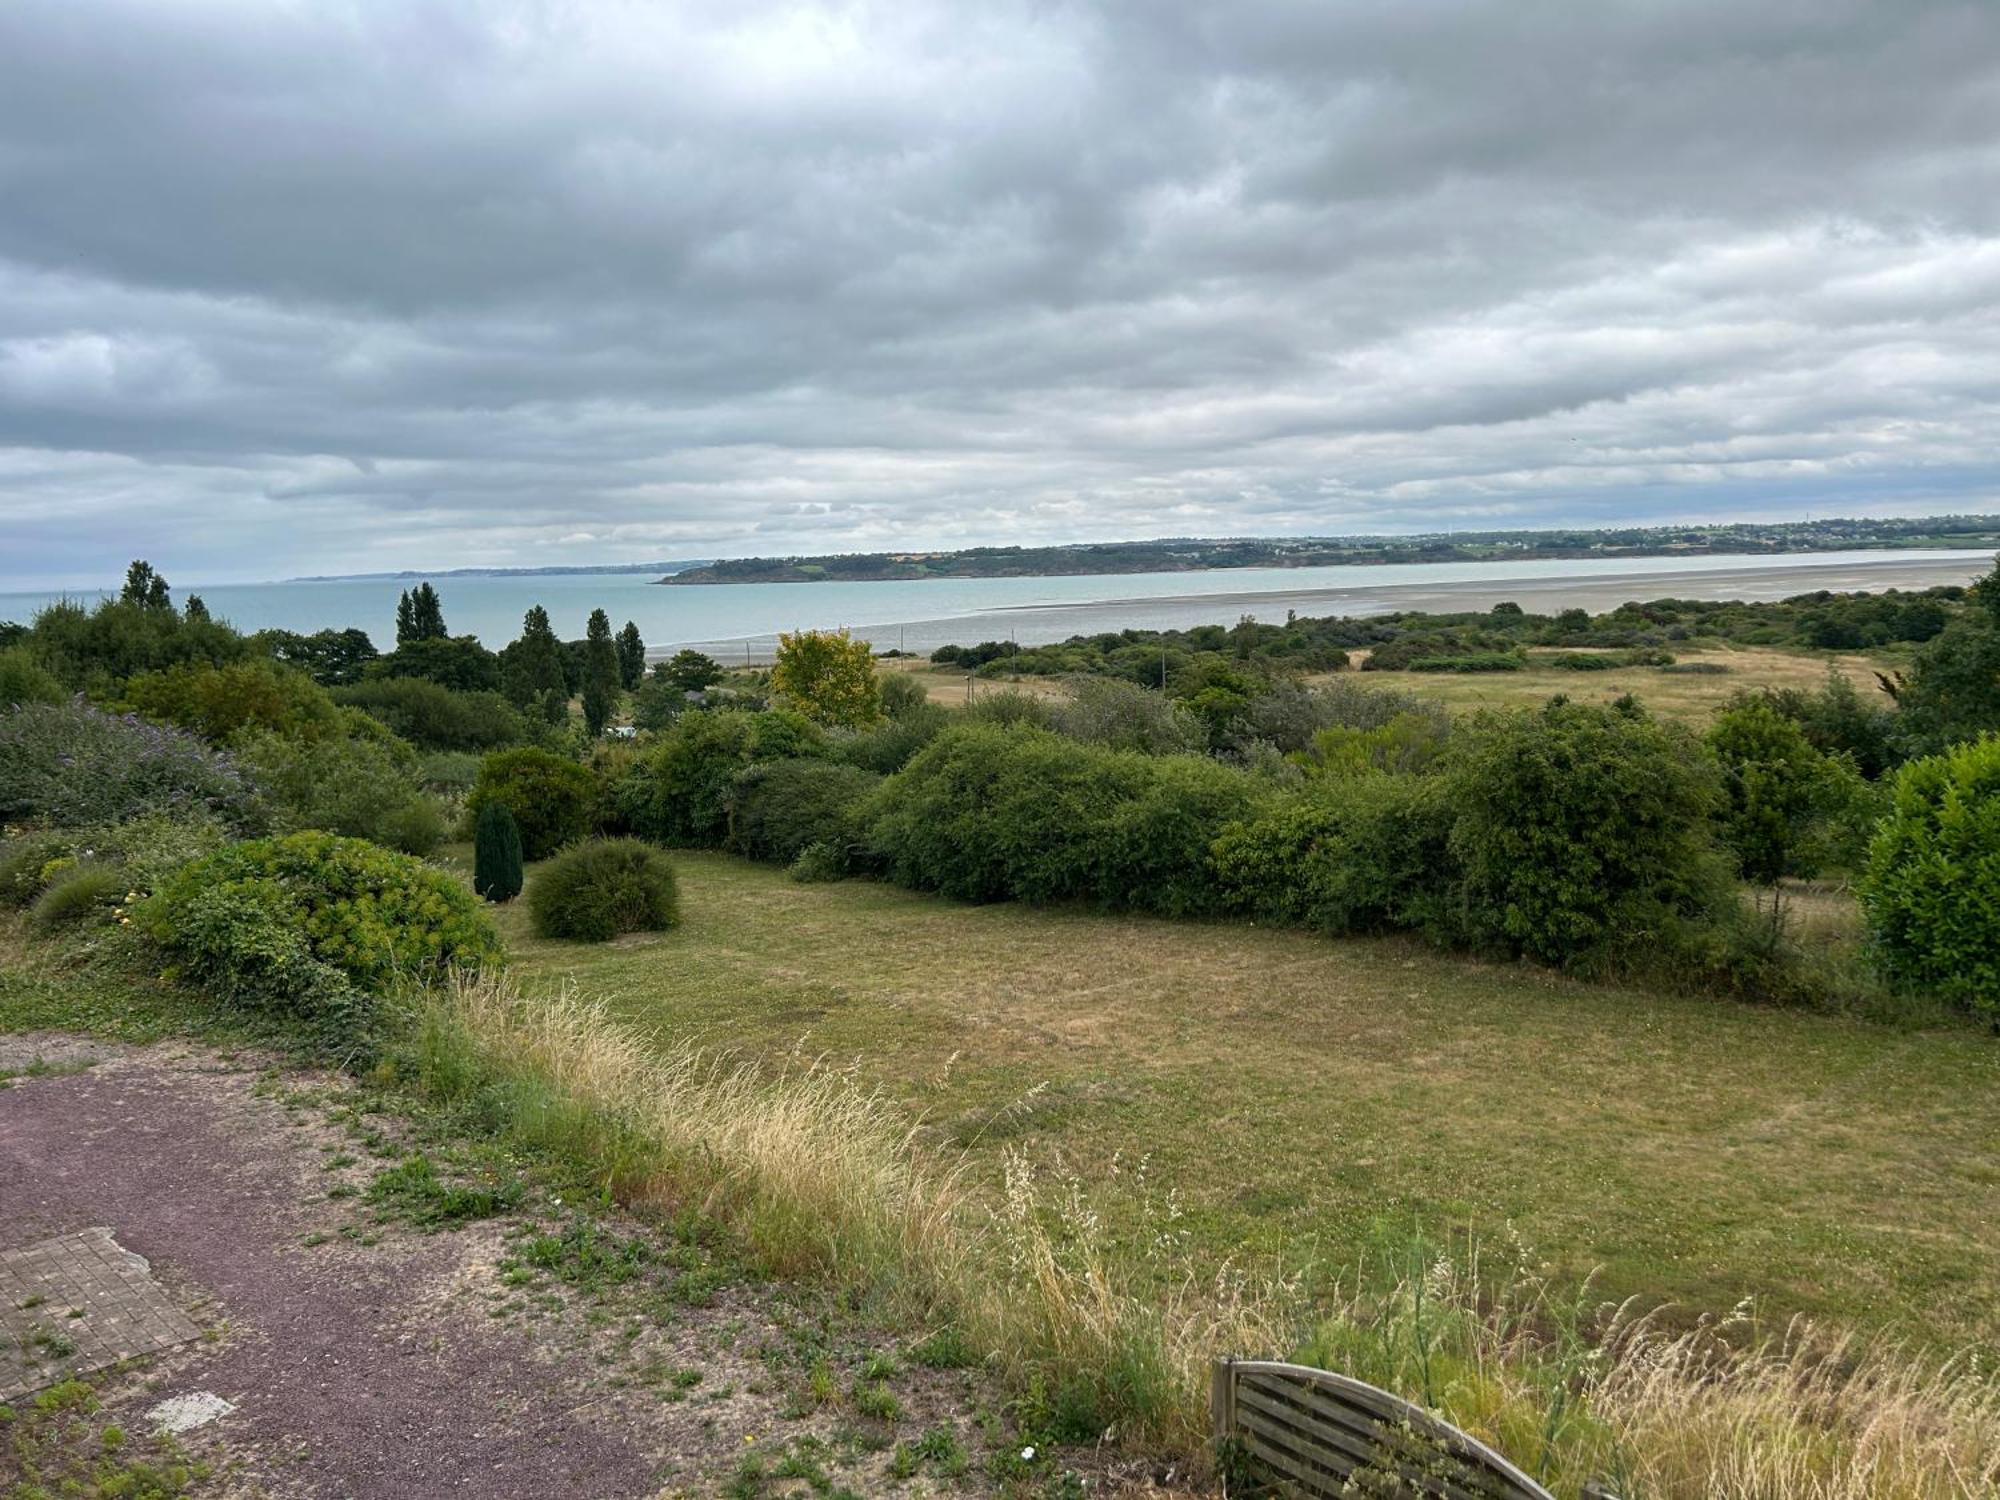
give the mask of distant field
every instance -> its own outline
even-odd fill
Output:
[[[678,854],[687,924],[676,932],[587,949],[532,940],[520,905],[499,912],[518,971],[532,988],[570,982],[666,1038],[690,1034],[792,1067],[819,1055],[907,1102],[940,1144],[968,1147],[976,1175],[996,1184],[1004,1149],[1021,1148],[1045,1171],[1073,1170],[1119,1234],[1179,1236],[1197,1271],[1240,1255],[1339,1271],[1379,1240],[1471,1229],[1494,1255],[1514,1255],[1513,1235],[1563,1274],[1603,1267],[1602,1291],[1721,1312],[1752,1293],[1773,1316],[1803,1310],[1953,1343],[1999,1336],[2000,1046],[1972,1031],[1913,1034],[1799,1014],[1580,985],[1531,968],[1482,965],[1397,940],[1327,941],[1302,934],[1002,906],[966,907],[872,883],[798,886],[779,871],[712,854]],[[1840,898],[1818,897],[1816,921],[1838,920]]]
[[[1358,672],[1353,679],[1373,687],[1422,693],[1459,710],[1539,704],[1558,692],[1584,702],[1609,701],[1630,692],[1661,714],[1703,723],[1735,693],[1770,685],[1814,689],[1823,684],[1830,664],[1870,696],[1883,695],[1875,673],[1894,664],[1892,659],[1853,654],[1829,655],[1749,647],[1675,648],[1677,662],[1722,668],[1714,673],[1676,672],[1644,667],[1585,672],[1542,667],[1495,673]],[[938,668],[925,661],[887,661],[880,667],[909,674],[925,683],[933,702],[960,707],[966,700],[968,675]],[[1027,677],[1016,679],[977,679],[976,693],[1016,690],[1057,697],[1065,691],[1059,679]],[[1354,652],[1357,667],[1366,652]]]
[[[1679,672],[1643,667],[1587,672],[1532,666],[1516,672],[1476,673],[1383,672],[1358,674],[1358,681],[1423,693],[1462,711],[1539,703],[1560,692],[1579,702],[1608,702],[1630,692],[1659,714],[1704,722],[1738,692],[1769,686],[1815,689],[1824,683],[1830,664],[1869,696],[1888,702],[1875,674],[1887,663],[1862,655],[1831,656],[1746,647],[1695,651],[1675,648],[1677,664],[1702,664],[1726,669],[1716,673]]]

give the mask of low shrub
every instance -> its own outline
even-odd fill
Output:
[[[476,779],[481,763],[481,757],[470,752],[454,751],[435,751],[421,756],[418,765],[418,780],[427,790],[449,796],[463,796],[469,792]]]
[[[525,859],[541,860],[590,832],[599,790],[598,779],[584,766],[548,751],[526,747],[490,754],[482,763],[466,805],[475,816],[495,801],[510,810],[518,826]]]
[[[1081,678],[1072,683],[1070,697],[1052,710],[1051,727],[1068,737],[1093,744],[1154,754],[1188,754],[1205,752],[1209,743],[1209,729],[1187,707],[1154,690],[1113,678]]]
[[[420,789],[416,764],[407,746],[390,746],[366,740],[328,739],[305,743],[267,732],[243,740],[238,752],[241,763],[265,792],[275,832],[290,832],[313,828],[369,840],[413,854],[427,855],[443,842],[447,832],[442,814]]]
[[[821,844],[840,852],[859,842],[857,811],[882,778],[856,766],[818,759],[796,759],[753,765],[738,774],[732,848],[748,857],[790,864],[810,845]]]
[[[1257,783],[1244,773],[1204,758],[1105,750],[1030,727],[966,724],[949,729],[878,790],[863,811],[869,845],[898,882],[970,900],[1091,900],[1109,906],[1182,914],[1214,909],[1218,898],[1208,875],[1207,850],[1224,825],[1250,815],[1258,795]]]
[[[0,651],[0,711],[27,703],[59,704],[68,696],[59,681],[47,671],[26,647],[12,646]]]
[[[1449,941],[1455,868],[1450,851],[1451,815],[1439,779],[1426,777],[1376,775],[1327,783],[1279,802],[1254,819],[1225,828],[1212,847],[1215,876],[1226,908],[1262,921],[1335,935],[1392,929],[1416,929]]]
[[[341,717],[328,693],[303,672],[265,659],[220,664],[186,663],[131,678],[124,691],[125,704],[147,718],[193,730],[214,743],[225,743],[244,733],[265,731],[296,739],[313,739],[340,733]]]
[[[219,982],[239,999],[266,986],[295,949],[338,971],[362,991],[380,995],[398,981],[420,981],[499,960],[499,942],[469,891],[454,878],[417,860],[365,841],[314,831],[235,844],[187,866],[140,906],[136,918],[149,935],[187,960],[195,978]]]
[[[1286,754],[1306,751],[1322,729],[1373,730],[1401,717],[1420,716],[1434,719],[1441,735],[1450,728],[1449,712],[1433,699],[1404,691],[1364,685],[1349,678],[1309,687],[1283,682],[1251,702],[1242,714],[1243,732],[1248,740],[1267,742]]]
[[[928,689],[922,681],[903,672],[888,672],[880,674],[879,682],[881,712],[891,719],[898,719],[928,706]]]
[[[885,776],[898,771],[955,719],[952,712],[928,703],[907,709],[869,730],[828,739],[827,757]]]
[[[527,896],[534,929],[540,937],[600,943],[625,932],[663,930],[678,923],[677,884],[671,864],[659,850],[635,838],[589,840],[564,850],[537,873]]]
[[[1986,1017],[2000,1019],[2000,734],[1907,765],[1894,779],[1888,811],[1872,844],[1861,898],[1875,950],[1892,981],[1905,988],[1925,990]]]
[[[392,849],[422,857],[432,854],[448,839],[450,830],[445,814],[433,799],[420,795],[400,806],[383,813],[377,823],[374,841]]]
[[[1462,869],[1461,909],[1468,936],[1482,945],[1560,965],[1659,948],[1684,922],[1709,915],[1732,900],[1726,866],[1707,829],[1722,800],[1716,766],[1685,731],[1656,722],[1628,699],[1608,708],[1556,699],[1540,710],[1481,714],[1455,732],[1444,792],[1452,810],[1451,853]]]
[[[48,883],[35,900],[29,918],[38,930],[46,932],[80,923],[92,917],[106,915],[129,892],[126,873],[111,865],[76,861],[70,864]]]
[[[367,712],[412,745],[425,750],[481,751],[518,743],[531,737],[530,725],[514,707],[497,692],[459,692],[419,677],[394,677],[376,679],[332,690],[335,702]]]
[[[627,813],[633,831],[662,844],[696,847],[719,847],[728,842],[736,804],[738,773],[753,764],[824,754],[827,743],[825,733],[800,715],[788,710],[755,711],[695,709],[681,715],[631,782]]]
[[[250,826],[259,815],[254,786],[233,758],[185,731],[151,724],[137,717],[106,714],[78,700],[62,704],[29,704],[0,715],[0,821],[31,821],[64,828],[112,824],[149,812],[212,812],[234,826]]]
[[[74,860],[78,845],[68,837],[47,833],[31,833],[13,837],[0,846],[0,906],[19,909],[30,907],[58,872]]]
[[[1474,673],[1519,671],[1526,665],[1526,657],[1514,652],[1481,652],[1459,655],[1418,656],[1407,663],[1406,669],[1413,672],[1438,673]]]

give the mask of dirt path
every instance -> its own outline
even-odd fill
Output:
[[[144,1432],[144,1412],[163,1398],[197,1391],[218,1394],[237,1410],[183,1439],[228,1492],[335,1497],[615,1497],[715,1493],[751,1446],[785,1430],[758,1338],[773,1325],[753,1307],[722,1303],[625,1330],[603,1315],[541,1317],[501,1274],[511,1241],[499,1222],[428,1235],[400,1225],[357,1230],[358,1201],[382,1159],[368,1159],[326,1109],[301,1106],[285,1085],[260,1087],[257,1061],[164,1045],[143,1051],[98,1048],[0,1088],[0,1252],[102,1225],[139,1256],[204,1336],[104,1381],[105,1416]],[[684,1391],[611,1375],[643,1362],[697,1373],[702,1384]],[[49,1039],[0,1038],[16,1071]],[[7,1454],[0,1448],[0,1494],[7,1493]],[[920,1483],[905,1493],[959,1492]]]

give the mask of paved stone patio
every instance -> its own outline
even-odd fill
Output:
[[[93,1371],[194,1340],[201,1332],[172,1302],[151,1275],[145,1259],[121,1247],[108,1227],[94,1227],[0,1254],[0,1401],[36,1391],[71,1375]]]

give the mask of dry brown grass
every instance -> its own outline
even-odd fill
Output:
[[[1559,692],[1579,702],[1609,702],[1629,692],[1662,715],[1704,725],[1736,692],[1767,687],[1818,689],[1831,668],[1851,680],[1867,699],[1888,703],[1875,674],[1882,664],[1868,656],[1812,654],[1751,647],[1691,650],[1676,647],[1679,664],[1704,664],[1727,669],[1713,674],[1664,671],[1640,666],[1587,673],[1533,665],[1517,672],[1469,673],[1382,672],[1362,674],[1361,680],[1373,686],[1416,692],[1443,702],[1456,711],[1538,705]],[[1366,653],[1355,653],[1357,666]]]
[[[775,1075],[643,1039],[597,1006],[569,997],[530,999],[490,979],[462,984],[444,998],[431,1026],[431,1057],[519,1088],[516,1125],[580,1111],[626,1142],[619,1181],[628,1200],[670,1211],[695,1203],[734,1228],[775,1270],[821,1277],[882,1299],[919,1327],[949,1320],[1016,1385],[1046,1395],[1054,1382],[1131,1441],[1197,1458],[1205,1445],[1203,1401],[1209,1359],[1221,1352],[1286,1352],[1281,1328],[1301,1326],[1297,1287],[1228,1277],[1185,1281],[1166,1299],[1138,1294],[1122,1260],[1107,1251],[1086,1193],[1074,1179],[1040,1184],[1023,1156],[1011,1157],[1004,1201],[996,1210],[964,1191],[959,1160],[923,1146],[898,1108],[845,1075],[808,1063]],[[1518,1277],[1493,1297],[1479,1277],[1443,1262],[1388,1290],[1324,1309],[1314,1352],[1425,1403],[1544,1474],[1566,1496],[1592,1473],[1613,1473],[1628,1495],[1664,1500],[1971,1500],[2000,1486],[2000,1389],[1978,1361],[1927,1362],[1887,1345],[1864,1346],[1797,1324],[1778,1339],[1743,1342],[1726,1326],[1675,1331],[1651,1319],[1614,1316],[1604,1337],[1588,1342],[1542,1287]]]

